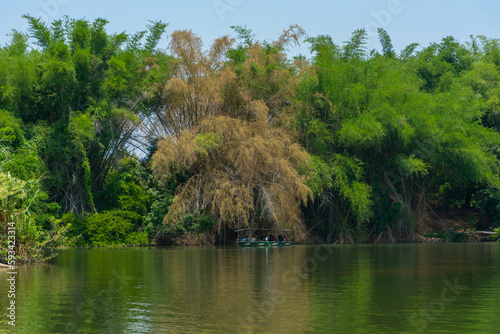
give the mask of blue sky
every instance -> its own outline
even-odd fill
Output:
[[[309,36],[321,34],[330,35],[338,45],[350,38],[352,32],[358,28],[366,28],[370,36],[368,49],[380,48],[375,31],[378,26],[387,30],[397,51],[414,42],[426,46],[432,42],[438,42],[444,37],[451,35],[462,42],[467,41],[470,35],[483,35],[494,38],[500,38],[500,0],[494,0],[359,0],[327,1],[311,0],[307,1],[279,0],[198,0],[185,1],[163,0],[121,1],[99,0],[0,0],[0,45],[5,45],[9,39],[6,35],[13,29],[24,31],[28,28],[21,15],[28,14],[50,22],[64,15],[68,15],[73,18],[85,18],[91,21],[99,17],[105,18],[110,22],[107,27],[107,32],[117,32],[126,31],[131,33],[145,29],[148,20],[161,20],[168,23],[167,33],[180,29],[191,29],[203,38],[205,45],[209,45],[213,39],[226,34],[234,35],[229,26],[234,25],[242,25],[252,29],[258,40],[274,40],[280,35],[281,31],[290,25],[296,23],[303,27]],[[293,51],[308,54],[307,45],[303,45],[301,49]],[[164,48],[169,44],[166,36],[159,46]]]

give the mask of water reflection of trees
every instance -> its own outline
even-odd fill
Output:
[[[63,252],[54,264],[19,267],[18,323],[27,333],[64,332],[69,322],[82,333],[115,332],[235,332],[239,329],[281,333],[313,332],[354,333],[416,331],[409,319],[427,321],[427,331],[446,329],[458,332],[495,332],[496,312],[500,305],[500,246],[496,244],[447,244],[425,245],[400,244],[396,245],[372,245],[312,246],[295,246],[283,248],[238,248],[114,249],[72,250]],[[421,315],[421,310],[429,310],[429,304],[441,298],[446,279],[452,282],[456,278],[459,284],[468,286],[456,299],[430,320]],[[4,296],[5,288],[2,284],[0,291]],[[2,297],[0,307],[6,305]]]

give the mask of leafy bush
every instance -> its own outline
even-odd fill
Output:
[[[118,167],[111,171],[105,181],[104,188],[97,196],[97,208],[101,210],[109,210],[117,208],[123,211],[129,211],[138,215],[137,219],[140,220],[142,216],[146,214],[150,196],[147,191],[143,177],[145,170],[134,157],[122,159],[119,163]]]
[[[168,224],[164,227],[165,236],[169,243],[192,245],[201,245],[207,243],[212,244],[214,235],[213,230],[215,223],[215,221],[210,214],[204,214],[202,209],[201,209],[191,214],[185,214],[182,219]]]
[[[168,232],[163,224],[163,220],[168,211],[168,210],[172,203],[173,195],[169,194],[164,195],[160,195],[158,191],[151,190],[152,196],[156,198],[151,206],[150,211],[144,218],[144,230],[146,231],[153,242],[162,237]]]
[[[22,122],[7,111],[3,110],[0,110],[0,145],[15,148],[19,148],[24,141],[24,134],[21,128]]]
[[[48,260],[56,255],[53,249],[64,246],[68,243],[67,234],[67,228],[62,225],[60,221],[50,214],[51,204],[44,206],[47,195],[41,191],[39,180],[24,181],[1,172],[0,173],[0,262],[7,262],[8,258],[9,242],[9,235],[13,235],[7,231],[15,229],[15,245],[12,246],[16,253],[15,260],[18,263],[29,262],[40,262]],[[44,212],[44,218],[50,222],[50,226],[46,230],[41,224],[37,224],[37,218],[42,218],[34,215],[38,213]]]
[[[149,243],[146,232],[138,232],[136,224],[137,218],[135,214],[128,211],[116,210],[111,210],[100,213],[94,214],[83,219],[83,229],[82,233],[84,240],[88,242],[89,245],[99,246],[116,245],[141,245]]]

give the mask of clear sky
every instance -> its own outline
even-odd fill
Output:
[[[366,28],[370,36],[368,49],[380,48],[375,32],[378,26],[387,30],[397,51],[414,42],[426,46],[432,42],[438,42],[444,37],[451,35],[462,42],[468,41],[470,35],[483,35],[494,38],[500,38],[500,0],[339,0],[327,1],[311,0],[307,1],[281,0],[194,0],[187,1],[173,0],[144,0],[140,1],[122,0],[0,0],[0,45],[5,45],[9,40],[8,34],[13,29],[27,32],[27,25],[21,17],[24,14],[40,17],[49,22],[66,15],[72,18],[85,18],[91,21],[98,17],[105,18],[110,22],[106,28],[109,33],[125,31],[132,33],[143,30],[150,20],[161,20],[168,23],[167,33],[180,29],[191,29],[203,38],[205,45],[209,45],[213,39],[226,34],[234,35],[230,25],[242,25],[252,29],[258,40],[275,40],[284,29],[294,22],[303,27],[309,36],[315,36],[321,34],[330,35],[338,45],[350,38],[352,32],[358,28]],[[299,52],[309,56],[307,45],[303,45]],[[167,36],[159,46],[165,48],[168,44]]]

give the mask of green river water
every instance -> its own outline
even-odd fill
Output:
[[[0,333],[350,333],[500,333],[500,243],[444,243],[439,244],[329,245],[297,245],[279,248],[249,248],[227,247],[199,248],[104,248],[63,250],[51,263],[19,266],[15,278],[15,327],[8,325],[9,289],[7,269],[0,270]]]

